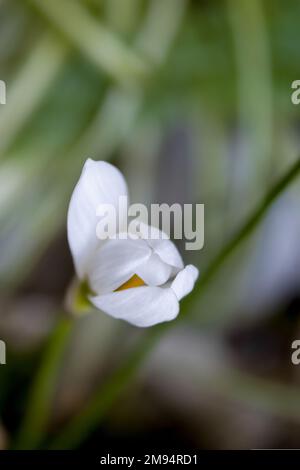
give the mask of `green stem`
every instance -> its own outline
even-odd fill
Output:
[[[300,158],[292,167],[267,194],[259,206],[250,217],[233,238],[217,255],[202,274],[201,280],[191,296],[183,301],[182,306],[186,315],[181,314],[176,322],[166,323],[153,328],[144,336],[141,339],[137,347],[127,359],[124,364],[113,373],[111,377],[106,383],[101,385],[101,389],[96,391],[95,394],[86,406],[70,422],[59,434],[56,439],[52,442],[51,448],[69,448],[74,447],[87,437],[90,432],[96,427],[109,410],[114,402],[118,398],[134,376],[142,362],[157,343],[160,337],[173,326],[186,317],[188,313],[192,311],[193,304],[198,301],[206,286],[227,260],[236,248],[253,232],[272,204],[278,197],[290,184],[300,172]]]
[[[32,449],[37,447],[41,440],[49,420],[57,379],[63,353],[65,351],[66,343],[70,333],[72,324],[72,319],[63,317],[58,323],[50,339],[43,358],[38,372],[29,395],[28,401],[28,405],[25,416],[18,435],[16,441],[13,446],[14,449]]]
[[[80,413],[74,418],[70,422],[65,428],[54,440],[51,444],[49,448],[57,449],[72,448],[87,437],[91,430],[95,428],[111,407],[115,401],[120,395],[136,372],[142,362],[155,345],[160,337],[163,330],[160,328],[154,328],[150,333],[143,336],[138,345],[126,359],[122,365],[114,372],[109,380],[102,386],[100,390],[96,392],[94,396]]]

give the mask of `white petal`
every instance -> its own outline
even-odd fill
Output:
[[[166,263],[179,269],[183,269],[184,266],[183,261],[179,252],[175,245],[169,238],[166,234],[157,228],[146,224],[140,221],[139,226],[139,230],[143,239],[145,239],[154,250],[155,253]]]
[[[171,288],[174,292],[178,300],[182,299],[184,297],[192,291],[194,287],[195,281],[197,280],[199,273],[198,269],[192,265],[187,265],[183,270],[179,272],[174,280],[171,285]]]
[[[136,273],[139,277],[143,279],[146,284],[152,286],[158,286],[166,283],[171,276],[172,268],[171,266],[163,262],[157,254],[153,253],[145,263],[137,268]],[[150,251],[152,249],[149,247]],[[146,241],[143,242],[146,243]]]
[[[141,327],[146,327],[174,319],[178,315],[179,309],[179,303],[172,289],[159,287],[138,287],[95,297],[90,299],[96,307],[102,310],[113,317],[125,320],[134,325]]]
[[[179,269],[183,269],[184,265],[180,254],[178,250],[173,242],[169,240],[156,240],[152,245],[153,249],[164,262],[174,267]]]
[[[136,273],[139,266],[143,263],[145,264],[150,257],[152,250],[144,240],[134,240],[128,239],[124,240],[115,239],[107,241],[99,248],[90,264],[88,276],[91,289],[98,294],[112,292],[126,282]]]
[[[150,241],[149,242],[150,244],[152,239],[153,240],[169,239],[168,235],[164,232],[153,226],[148,225],[140,220],[137,221],[138,226],[138,230],[142,238],[143,238]]]
[[[78,275],[81,279],[86,275],[88,268],[88,264],[100,243],[96,233],[97,224],[100,220],[97,216],[97,209],[100,204],[113,204],[117,209],[120,196],[127,196],[128,193],[126,183],[120,171],[112,165],[103,161],[95,161],[88,159],[85,164],[79,180],[73,192],[70,203],[68,213],[68,238],[76,269]],[[122,218],[127,216],[122,214]]]

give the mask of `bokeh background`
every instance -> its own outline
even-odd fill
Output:
[[[300,3],[296,0],[14,0],[0,0],[0,78],[7,82],[7,105],[0,105],[0,337],[7,343],[7,365],[0,365],[0,448],[50,446],[51,441],[99,394],[112,373],[134,348],[137,341],[147,341],[147,333],[98,312],[78,318],[71,327],[57,361],[55,379],[32,391],[54,333],[64,314],[64,297],[75,274],[66,239],[66,213],[70,196],[86,157],[110,161],[119,167],[127,179],[133,202],[197,202],[205,204],[205,248],[198,252],[184,252],[184,244],[178,244],[185,260],[204,269],[217,251],[228,242],[275,181],[289,168],[299,155],[299,108],[291,103],[291,82],[300,78],[299,31]],[[148,445],[178,449],[184,446],[201,449],[300,447],[300,368],[291,364],[291,342],[300,337],[300,180],[278,199],[253,235],[237,249],[228,262],[209,283],[190,316],[158,339],[116,399],[108,397],[119,386],[111,387],[103,398],[105,412],[96,417],[94,425],[76,439],[75,447],[100,449],[113,444]],[[41,416],[46,416],[40,443],[25,441]],[[40,396],[49,393],[50,411],[38,407]],[[26,435],[16,444],[22,425]]]

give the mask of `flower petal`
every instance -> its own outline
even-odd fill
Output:
[[[183,269],[184,266],[183,261],[179,252],[175,245],[164,232],[153,226],[149,226],[143,222],[139,222],[139,230],[141,237],[147,241],[149,245],[153,248],[154,252],[160,257],[162,261],[178,269]]]
[[[158,286],[166,283],[171,276],[172,268],[171,266],[163,262],[157,254],[153,253],[148,260],[137,268],[136,273],[139,277],[143,279],[145,283],[151,286]],[[144,243],[148,243],[145,240]],[[148,248],[152,251],[150,247]]]
[[[88,159],[85,164],[79,180],[73,192],[70,203],[68,213],[68,240],[73,257],[77,274],[81,279],[85,276],[88,270],[88,265],[101,241],[97,238],[96,231],[98,221],[97,210],[100,204],[113,204],[116,209],[118,216],[118,201],[120,196],[127,196],[128,194],[126,182],[119,170],[109,163],[102,161],[95,161]],[[121,214],[121,219],[125,218],[127,214]]]
[[[94,297],[90,299],[95,306],[106,313],[116,318],[125,320],[134,325],[141,327],[148,327],[163,322],[172,320],[178,315],[179,309],[179,304],[173,290],[169,288],[155,287],[139,287]]]
[[[171,285],[171,288],[174,292],[178,300],[180,300],[187,295],[193,290],[196,279],[197,280],[199,273],[198,269],[192,265],[187,265],[183,270],[179,272],[174,280]]]
[[[183,261],[179,252],[177,248],[173,242],[169,240],[163,239],[165,240],[156,240],[151,244],[155,252],[164,262],[178,269],[183,269],[184,265]]]
[[[92,290],[98,294],[102,294],[112,292],[130,279],[136,273],[139,266],[143,263],[145,264],[150,257],[152,250],[144,240],[136,240],[126,239],[122,240],[116,239],[107,241],[98,249],[91,262],[89,268],[89,283]]]

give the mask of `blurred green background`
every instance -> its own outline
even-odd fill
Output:
[[[32,404],[32,385],[40,369],[46,345],[62,318],[65,293],[75,274],[66,240],[66,213],[70,196],[86,158],[109,160],[120,168],[127,180],[133,202],[205,203],[205,248],[199,252],[182,252],[185,261],[198,265],[200,272],[219,249],[226,244],[276,180],[292,165],[299,152],[299,109],[291,103],[291,82],[300,78],[299,32],[300,2],[294,0],[18,0],[0,0],[0,78],[7,83],[7,105],[0,105],[0,337],[7,343],[7,364],[0,366],[0,448],[12,448],[25,416],[36,416],[25,425],[43,429],[44,448],[86,406],[137,342],[147,341],[147,333],[97,312],[76,320],[61,353],[55,383],[44,381],[44,397],[49,392],[50,411]],[[76,439],[76,447],[100,449],[103,445],[122,442],[172,447],[219,448],[299,447],[300,443],[300,369],[291,364],[291,342],[300,335],[300,185],[299,181],[276,201],[256,231],[235,253],[193,305],[193,315],[160,338],[126,388],[86,432]],[[38,448],[42,443],[22,443],[18,446]],[[37,425],[36,417],[45,416],[45,422]],[[119,387],[115,384],[103,399]]]

